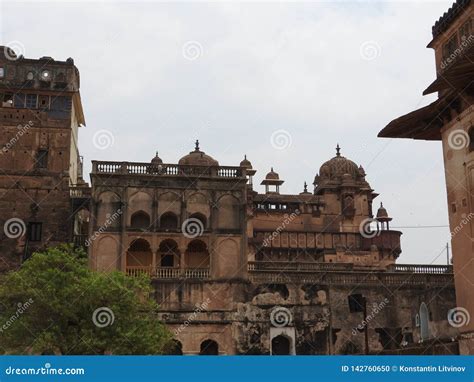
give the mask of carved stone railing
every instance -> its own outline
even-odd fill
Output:
[[[248,262],[248,271],[261,271],[270,270],[287,271],[285,270],[292,271],[302,272],[309,271],[346,271],[354,269],[354,265],[350,263],[336,263],[314,262],[296,262],[274,261],[257,261],[253,262]]]
[[[70,197],[73,198],[90,198],[91,196],[91,188],[89,187],[79,187],[71,186],[70,189]]]
[[[387,270],[391,272],[419,273],[436,274],[442,274],[453,273],[453,267],[450,265],[429,265],[407,264],[394,264],[387,267]]]
[[[127,275],[134,276],[138,276],[142,274],[145,274],[153,278],[162,279],[208,279],[210,273],[208,268],[185,268],[185,269],[169,267],[158,267],[154,269],[150,266],[127,266],[126,271]]]
[[[155,176],[191,176],[206,177],[229,178],[234,178],[245,177],[245,169],[240,167],[232,166],[198,166],[190,165],[168,164],[160,164],[158,165],[150,163],[131,162],[92,161],[92,174],[134,175]]]
[[[385,287],[394,286],[398,287],[409,286],[417,286],[421,287],[432,286],[454,286],[454,281],[453,274],[434,274],[412,273],[399,273],[377,272],[367,271],[369,272],[307,272],[265,271],[253,271],[248,273],[250,281],[257,283],[314,283],[323,285],[356,286],[376,286]]]

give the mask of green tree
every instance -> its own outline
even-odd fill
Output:
[[[150,297],[152,290],[149,278],[131,278],[120,272],[104,273],[90,271],[82,251],[63,245],[36,253],[22,265],[20,269],[5,276],[0,282],[0,347],[5,353],[16,354],[49,354],[53,353],[70,354],[165,354],[172,345],[172,335],[156,317],[158,306]]]

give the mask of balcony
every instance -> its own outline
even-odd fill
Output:
[[[151,163],[129,162],[92,161],[92,174],[123,175],[129,175],[174,177],[178,176],[193,177],[231,178],[245,178],[246,174],[244,168],[232,166],[198,166],[190,165],[164,164],[156,165]]]
[[[200,280],[209,279],[209,268],[190,268],[184,269],[169,267],[158,267],[154,268],[149,266],[127,266],[126,271],[127,275],[132,276],[138,276],[144,274],[150,276],[151,278],[164,279],[198,279]]]
[[[352,264],[338,263],[302,263],[276,262],[249,262],[248,268],[250,281],[257,283],[316,283],[324,285],[343,285],[352,286],[356,285],[375,286],[417,287],[454,285],[452,266],[432,265],[399,264],[390,266],[385,269],[375,269],[368,267],[357,267]]]

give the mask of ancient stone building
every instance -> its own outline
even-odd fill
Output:
[[[223,166],[202,151],[197,142],[195,149],[174,164],[165,162],[157,155],[147,163],[93,161],[90,256],[92,267],[100,271],[121,270],[131,275],[146,273],[152,277],[161,311],[159,315],[175,332],[179,351],[188,354],[324,354],[389,352],[429,340],[449,341],[439,352],[455,352],[450,341],[458,331],[447,322],[447,313],[454,303],[454,290],[449,266],[396,266],[395,261],[401,252],[399,232],[389,228],[390,217],[384,207],[378,209],[376,218],[372,218],[372,204],[377,195],[366,180],[364,169],[341,155],[339,147],[334,157],[322,165],[315,177],[313,192],[309,192],[306,185],[299,195],[279,193],[284,182],[273,169],[264,178],[265,193],[254,191],[252,178],[256,171],[246,157],[238,166]],[[369,318],[364,325],[364,314]]]
[[[14,51],[1,45],[0,50],[0,224],[2,228],[0,246],[2,257],[0,263],[0,271],[16,267],[35,250],[44,246],[70,241],[74,227],[74,220],[70,195],[71,187],[83,184],[82,175],[82,165],[77,145],[78,127],[85,124],[79,91],[79,72],[71,58],[64,61],[56,61],[50,57],[43,57],[39,59],[27,59],[22,56],[17,57]]]
[[[157,154],[146,163],[92,161],[91,188],[82,180],[77,142],[78,126],[84,124],[79,93],[79,74],[71,59],[62,62],[47,58],[33,60],[17,57],[9,49],[2,49],[4,53],[0,62],[0,83],[3,102],[0,110],[2,155],[0,159],[0,186],[1,258],[4,269],[12,269],[36,248],[61,242],[72,242],[87,248],[91,267],[98,271],[118,270],[133,276],[144,273],[150,276],[160,308],[158,315],[176,334],[176,354],[277,354],[456,353],[458,330],[447,319],[448,311],[455,306],[452,268],[448,266],[395,264],[401,251],[400,232],[390,228],[391,216],[381,204],[376,212],[373,203],[378,196],[367,181],[364,169],[342,155],[338,146],[334,157],[315,169],[313,188],[294,195],[285,194],[283,177],[271,168],[262,181],[263,193],[252,183],[256,171],[246,157],[236,166],[223,165],[202,150],[199,143],[176,163],[165,162]],[[7,223],[12,217],[22,231],[11,231]]]
[[[463,324],[460,328],[462,334],[460,338],[461,352],[474,355],[474,169],[474,47],[474,3],[469,0],[459,0],[432,26],[433,39],[427,46],[434,49],[436,66],[437,78],[422,94],[438,93],[438,99],[429,105],[414,111],[393,121],[379,133],[379,137],[394,137],[442,141],[448,202],[448,206],[457,300],[457,314]]]

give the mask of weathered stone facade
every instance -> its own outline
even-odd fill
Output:
[[[81,165],[77,144],[78,127],[84,124],[84,120],[79,92],[79,72],[71,58],[66,61],[55,61],[50,56],[36,60],[19,57],[10,49],[2,46],[0,50],[0,222],[2,228],[0,246],[2,257],[0,264],[0,271],[15,268],[36,249],[46,246],[69,241],[73,231],[74,219],[71,208],[70,187],[81,183]]]
[[[314,179],[312,192],[306,185],[299,195],[279,193],[284,182],[272,168],[262,182],[266,192],[259,193],[252,183],[256,170],[246,157],[238,166],[223,166],[201,150],[197,141],[195,149],[175,163],[166,163],[157,155],[145,163],[92,161],[91,188],[83,181],[77,145],[77,127],[84,124],[79,94],[79,74],[72,61],[61,62],[48,58],[33,60],[14,57],[11,51],[2,49],[5,53],[0,64],[2,142],[5,153],[0,159],[0,221],[3,225],[1,249],[4,270],[14,268],[35,249],[61,242],[73,242],[87,247],[91,266],[96,271],[120,270],[132,276],[144,273],[151,277],[160,311],[158,315],[176,333],[176,353],[193,354],[344,354],[400,352],[457,352],[451,341],[458,331],[447,322],[447,311],[455,306],[452,270],[448,266],[397,265],[396,260],[401,252],[401,232],[390,229],[391,218],[382,204],[374,216],[372,205],[377,195],[368,183],[364,169],[342,155],[338,146],[334,157],[322,164]],[[16,237],[5,230],[7,220],[12,217],[24,223],[24,232]],[[31,115],[36,116],[17,140],[18,123],[29,120]],[[433,343],[442,342],[436,350]]]

